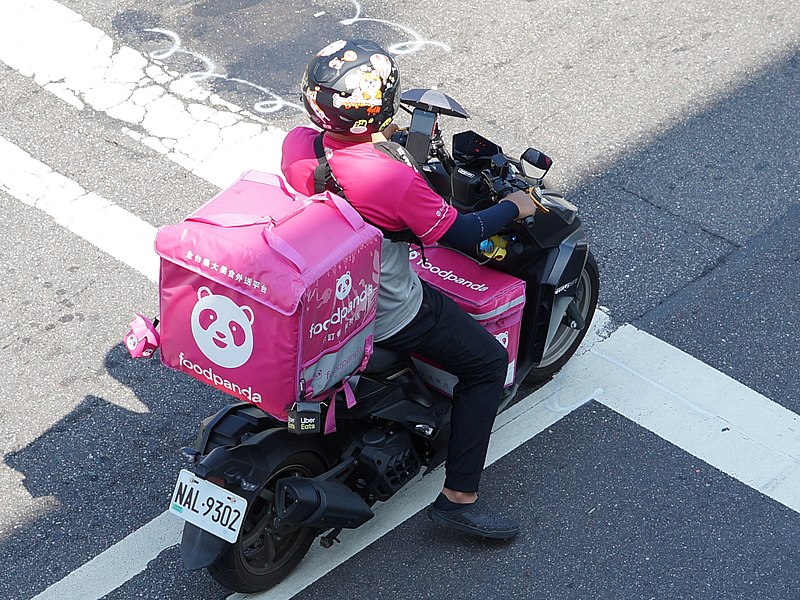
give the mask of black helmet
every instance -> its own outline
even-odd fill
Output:
[[[366,40],[341,40],[324,47],[308,64],[301,83],[303,104],[312,122],[323,129],[334,132],[359,134],[379,132],[390,122],[398,109],[400,97],[400,81],[398,68],[391,55],[374,42]]]

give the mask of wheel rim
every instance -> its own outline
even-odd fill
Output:
[[[566,322],[568,318],[566,314],[557,330],[551,343],[537,368],[545,368],[559,360],[571,347],[577,338],[585,333],[585,331],[571,328]],[[586,323],[588,328],[588,318],[593,292],[591,279],[586,268],[583,268],[573,302],[576,303],[579,313]]]
[[[256,498],[248,515],[237,545],[244,566],[252,575],[263,576],[279,569],[292,558],[293,554],[305,544],[309,531],[302,527],[284,525],[275,527],[275,487],[278,480],[289,477],[308,477],[314,475],[303,465],[290,465],[273,473]]]

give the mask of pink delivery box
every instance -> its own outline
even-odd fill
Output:
[[[286,420],[288,410],[299,398],[320,399],[365,363],[371,353],[379,281],[381,232],[364,222],[344,200],[328,192],[310,197],[290,192],[278,175],[250,171],[182,222],[159,230],[155,249],[160,256],[161,362],[235,397],[255,404],[275,417]]]
[[[509,362],[505,384],[506,388],[513,384],[518,353],[521,321],[525,300],[525,284],[523,280],[480,264],[471,258],[453,249],[442,246],[432,246],[424,249],[426,262],[419,251],[413,249],[409,255],[412,266],[421,279],[451,298],[464,310],[488,330],[508,350]],[[420,375],[428,385],[451,396],[458,378],[447,372],[435,365],[414,357]]]

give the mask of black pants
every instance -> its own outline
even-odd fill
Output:
[[[402,330],[386,340],[381,340],[380,345],[397,351],[408,352],[427,358],[458,378],[451,411],[451,433],[448,445],[445,486],[456,491],[467,492],[477,491],[486,455],[491,430],[502,393],[508,365],[508,357],[505,348],[489,333],[450,299],[423,282],[423,302],[415,318]]]

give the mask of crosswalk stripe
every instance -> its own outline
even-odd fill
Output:
[[[60,225],[154,281],[158,281],[159,261],[153,249],[156,231],[155,227],[110,201],[92,192],[87,191],[78,184],[53,170],[4,138],[0,136],[0,189],[27,205],[38,209],[50,216]]]
[[[122,46],[115,50],[112,39],[73,11],[53,0],[17,0],[0,3],[0,60],[78,109],[87,106],[121,122],[127,134],[198,176],[222,188],[228,185],[246,170],[279,172],[280,147],[285,131],[264,125],[263,119],[228,102],[202,88],[199,82],[187,77],[179,77],[130,47]]]
[[[585,382],[602,375],[604,393],[596,397],[598,401],[702,460],[791,509],[800,513],[800,416],[685,353],[629,325],[625,325],[603,344],[596,346],[591,353],[593,361],[582,363],[583,371],[577,379]],[[572,393],[580,393],[580,387]]]
[[[99,599],[113,591],[140,573],[164,550],[178,543],[182,526],[178,519],[165,511],[146,525],[92,559],[36,596],[32,600],[82,600]]]

